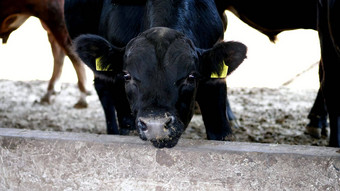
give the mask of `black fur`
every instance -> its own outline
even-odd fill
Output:
[[[339,1],[331,0],[301,0],[297,1],[293,0],[278,1],[266,0],[239,0],[235,1],[227,0],[215,0],[218,11],[222,18],[226,9],[232,12],[244,22],[250,26],[258,30],[267,36],[274,43],[278,34],[284,31],[296,29],[311,29],[319,31],[320,42],[322,53],[320,63],[319,77],[321,86],[312,108],[308,116],[310,123],[306,126],[324,129],[327,125],[328,111],[331,107],[330,116],[331,135],[330,138],[330,146],[340,146],[340,121],[339,123],[340,110],[339,91],[336,90],[340,83],[339,75],[334,73],[334,71],[339,71],[340,59],[340,51],[339,47],[340,41],[340,27],[337,20],[340,16],[340,11]]]
[[[94,70],[95,58],[101,57],[105,65],[114,71],[109,76],[96,71],[97,75],[114,82],[111,86],[125,88],[126,96],[114,97],[112,94],[113,103],[120,103],[128,99],[130,104],[125,107],[117,108],[117,112],[131,113],[131,118],[135,118],[135,124],[142,140],[149,140],[157,147],[171,147],[175,146],[180,136],[188,124],[193,114],[193,106],[197,96],[201,98],[199,103],[208,107],[203,107],[206,127],[209,139],[225,140],[230,136],[231,132],[226,113],[226,102],[225,81],[218,79],[209,79],[211,72],[220,72],[222,60],[234,70],[246,56],[246,47],[240,43],[231,42],[223,43],[217,43],[223,38],[223,26],[213,0],[147,0],[145,6],[139,5],[113,3],[109,0],[104,0],[98,33],[101,36],[83,35],[78,37],[75,42],[75,46],[80,56],[87,65]],[[218,91],[213,91],[215,99],[199,95],[206,93],[197,90],[212,86]],[[164,130],[158,130],[155,126],[156,122],[149,123],[150,130],[146,132],[148,120],[157,120],[164,121]],[[111,102],[106,101],[103,105],[104,109],[113,108],[108,106]],[[200,75],[204,74],[205,80],[201,81]],[[123,75],[125,79],[125,84],[120,80]],[[218,81],[219,85],[210,82]],[[125,49],[115,48],[126,46]],[[124,129],[124,124],[119,125]],[[98,87],[100,81],[96,81]],[[125,53],[124,58],[121,52]]]
[[[118,48],[114,46],[102,37],[95,35],[88,34],[86,35],[82,35],[78,38],[75,39],[74,43],[76,48],[75,49],[79,56],[94,72],[97,76],[106,79],[110,80],[114,80],[118,73],[122,71],[122,64],[112,64],[112,62],[123,63],[123,57],[125,49],[123,48]],[[100,58],[100,63],[103,68],[107,68],[108,71],[97,71],[96,68],[96,62],[95,64],[97,58]]]

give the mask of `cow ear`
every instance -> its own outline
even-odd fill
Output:
[[[227,42],[223,42],[216,44],[213,48],[206,50],[199,50],[200,54],[201,74],[207,77],[211,75],[211,74],[215,74],[215,76],[220,76],[227,77],[222,75],[223,73],[223,69],[225,68],[224,64],[228,66],[228,70],[227,73],[228,75],[234,71],[243,61],[246,58],[247,48],[244,44],[238,42],[231,41]]]
[[[116,75],[122,71],[123,63],[123,59],[125,48],[118,48],[114,46],[102,37],[96,35],[92,35],[86,34],[88,35],[81,35],[75,39],[74,43],[75,49],[79,56],[82,60],[98,77],[102,77],[106,79],[114,79]]]

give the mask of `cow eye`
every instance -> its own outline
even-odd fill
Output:
[[[131,75],[129,73],[125,73],[123,77],[124,77],[125,81],[130,81],[131,79]]]
[[[188,79],[187,77],[188,82],[193,83],[195,82],[196,78],[197,78],[195,74],[189,74]]]

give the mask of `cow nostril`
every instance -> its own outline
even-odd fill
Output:
[[[168,117],[168,118],[165,123],[164,128],[169,129],[171,124],[172,124],[173,119],[171,118],[173,117]]]
[[[145,131],[149,130],[148,129],[147,125],[145,124],[146,123],[141,120],[138,121],[138,126],[140,130]]]

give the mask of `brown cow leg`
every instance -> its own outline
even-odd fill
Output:
[[[88,105],[86,97],[90,94],[86,87],[86,77],[85,68],[80,59],[74,52],[71,47],[71,42],[68,36],[67,30],[64,24],[58,27],[54,26],[48,26],[41,22],[43,26],[48,33],[49,41],[50,41],[54,58],[54,70],[48,87],[48,91],[46,95],[48,99],[54,92],[50,92],[50,88],[52,88],[56,81],[59,80],[62,70],[63,63],[65,54],[69,57],[76,71],[78,79],[78,87],[80,91],[80,97],[78,101],[74,106],[76,108],[86,108]],[[62,54],[62,60],[60,58]]]
[[[53,55],[54,59],[54,63],[53,72],[50,80],[48,86],[46,94],[41,98],[41,103],[46,103],[50,104],[52,95],[57,94],[55,93],[60,92],[60,82],[59,84],[60,77],[62,73],[62,69],[64,61],[65,55],[64,51],[61,48],[58,44],[56,40],[53,35],[49,32],[48,33],[48,38],[51,45]]]
[[[89,93],[91,92],[87,91],[86,84],[86,79],[87,81],[85,69],[84,65],[78,56],[76,56],[69,54],[69,57],[72,63],[77,75],[78,79],[78,87],[80,91],[80,97],[78,101],[74,106],[76,108],[86,108],[88,105],[86,100],[86,96],[91,94]]]

